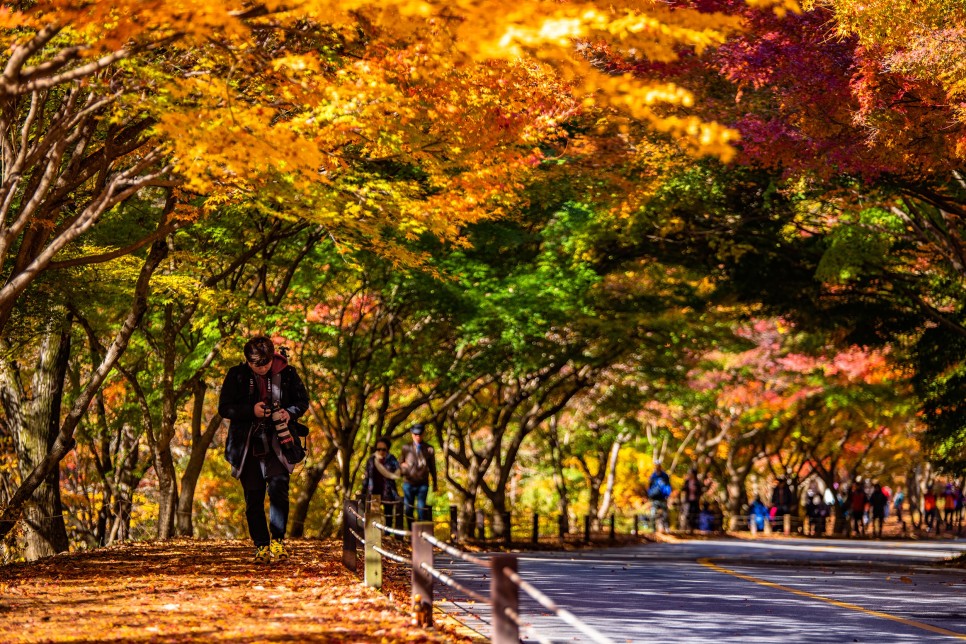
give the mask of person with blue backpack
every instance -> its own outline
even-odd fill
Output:
[[[756,495],[750,507],[750,522],[753,522],[756,530],[762,532],[765,528],[766,521],[770,521],[770,515],[768,507],[761,501],[760,497]]]
[[[672,490],[669,477],[660,463],[655,463],[655,469],[649,479],[647,493],[651,503],[651,512],[652,524],[656,532],[668,532],[668,507],[667,502]]]

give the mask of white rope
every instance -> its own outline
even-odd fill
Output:
[[[575,615],[560,607],[547,596],[520,577],[516,572],[509,568],[504,568],[503,573],[536,601],[549,610],[557,614],[561,619],[586,635],[599,644],[615,644],[612,640],[603,635],[593,628],[579,620]]]
[[[411,559],[407,559],[396,554],[385,550],[377,546],[373,546],[373,550],[377,552],[383,556],[395,562],[407,565],[412,565]]]
[[[351,534],[355,537],[358,542],[364,545],[366,543],[365,539],[356,532],[350,528],[347,528]]]
[[[411,536],[411,531],[402,530],[391,528],[380,523],[374,521],[372,525],[386,533],[401,536]]]
[[[489,567],[488,561],[470,555],[447,544],[424,532],[420,534],[424,540],[436,547],[453,556],[468,562],[485,567]]]
[[[448,575],[436,569],[423,561],[420,566],[423,570],[446,585],[455,589],[463,593],[472,599],[479,602],[488,604],[490,599],[464,586]]]
[[[518,626],[518,627],[526,632],[529,638],[535,639],[542,644],[553,644],[552,640],[547,639],[540,634],[537,630],[532,627],[523,624],[518,613],[509,607],[505,607],[504,612],[506,616]]]

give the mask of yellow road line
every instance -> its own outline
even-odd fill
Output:
[[[812,599],[819,600],[843,608],[901,623],[905,625],[943,635],[954,637],[966,641],[966,634],[951,631],[943,628],[878,611],[867,609],[857,605],[840,601],[791,587],[781,585],[725,568],[714,563],[709,558],[700,558],[697,562],[718,572],[726,574],[767,587],[776,589]]]

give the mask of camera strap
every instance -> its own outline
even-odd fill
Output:
[[[271,378],[269,381],[269,393],[272,402],[281,404],[281,373],[273,373]]]

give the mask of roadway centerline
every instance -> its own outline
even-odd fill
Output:
[[[696,561],[702,565],[718,572],[760,585],[828,603],[835,606],[894,621],[905,625],[962,640],[966,640],[966,634],[948,630],[943,628],[893,615],[879,611],[868,609],[858,605],[840,601],[799,589],[775,583],[722,567],[708,558],[701,558]]]

